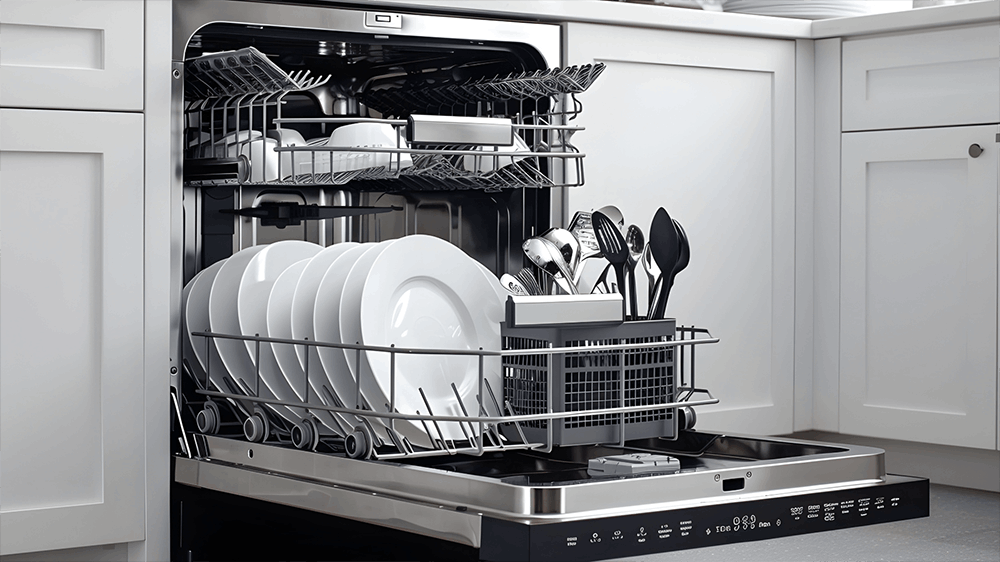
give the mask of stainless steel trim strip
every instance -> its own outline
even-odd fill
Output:
[[[459,511],[449,507],[414,501],[333,485],[317,483],[221,464],[177,457],[175,474],[178,482],[194,486],[284,505],[366,522],[442,539],[479,548],[481,535],[481,515],[472,511]]]

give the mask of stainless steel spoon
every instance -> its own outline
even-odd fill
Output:
[[[572,275],[569,270],[568,265],[559,250],[549,240],[536,236],[526,240],[522,246],[525,253],[533,263],[545,272],[552,276],[558,285],[569,294],[578,295],[579,291],[572,282]]]
[[[511,275],[506,273],[501,276],[500,281],[504,288],[508,290],[511,294],[519,296],[526,296],[530,295],[528,290],[518,279]]]
[[[575,282],[581,259],[581,246],[579,240],[568,230],[561,228],[551,228],[540,235],[542,237],[552,243],[559,251],[566,262],[571,275],[570,279]]]
[[[647,242],[641,255],[640,262],[647,276],[648,282],[648,292],[649,302],[653,301],[654,286],[657,279],[661,276],[661,271],[652,256],[651,247]]]

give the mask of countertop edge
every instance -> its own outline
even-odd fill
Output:
[[[970,3],[914,9],[905,11],[844,18],[836,18],[813,21],[811,39],[818,39],[866,35],[980,23],[1000,23],[1000,0],[992,0]]]

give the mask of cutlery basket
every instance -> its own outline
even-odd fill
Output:
[[[534,355],[510,355],[503,358],[504,398],[516,415],[542,414],[548,411],[551,384],[552,412],[565,412],[646,405],[673,402],[675,397],[674,347],[656,345],[675,339],[675,319],[629,321],[613,326],[595,326],[503,327],[503,341],[505,350],[599,346],[648,343],[648,347],[618,350],[585,351]],[[673,409],[604,414],[520,423],[520,429],[529,442],[548,442],[548,423],[552,423],[552,445],[561,446],[618,442],[622,440],[622,422],[624,421],[624,440],[657,437],[674,437],[677,433],[677,414]],[[517,428],[505,425],[504,433],[516,438]]]

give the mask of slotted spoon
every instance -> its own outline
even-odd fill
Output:
[[[592,221],[596,237],[601,250],[605,257],[615,270],[619,285],[625,293],[624,283],[626,278],[626,268],[631,258],[629,250],[624,237],[616,224],[602,212],[597,211],[592,214]],[[637,307],[636,300],[634,276],[628,275],[629,284],[628,291],[629,305],[634,316]],[[627,312],[625,308],[625,299],[623,299],[623,317],[627,317]]]

